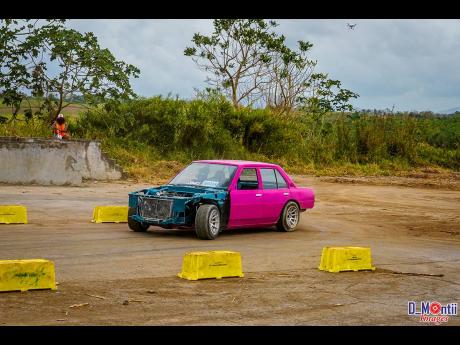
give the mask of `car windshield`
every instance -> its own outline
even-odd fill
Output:
[[[169,184],[178,185],[193,185],[206,187],[225,188],[229,185],[237,168],[236,166],[219,164],[199,163],[193,163],[187,167],[172,180]]]

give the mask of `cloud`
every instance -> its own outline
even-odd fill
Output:
[[[289,46],[295,47],[298,40],[307,40],[314,44],[310,56],[318,61],[317,71],[328,73],[330,77],[342,81],[342,86],[360,94],[354,105],[361,108],[390,108],[394,105],[396,110],[437,110],[460,106],[460,20],[326,20],[310,19],[306,20],[276,20],[279,24],[277,31],[285,35]],[[80,31],[93,31],[102,45],[112,51],[116,58],[135,65],[141,69],[141,77],[133,81],[134,90],[144,96],[173,93],[186,98],[193,96],[195,88],[205,87],[205,74],[197,68],[191,59],[183,55],[184,48],[189,45],[194,32],[211,33],[213,20],[162,20],[70,20],[67,25]],[[347,23],[357,24],[353,31],[348,28]]]

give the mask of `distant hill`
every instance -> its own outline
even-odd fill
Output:
[[[436,113],[441,114],[448,115],[453,114],[457,112],[460,112],[460,107],[456,107],[454,108],[449,109],[445,110],[443,110]]]

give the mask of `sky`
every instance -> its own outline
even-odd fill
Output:
[[[340,80],[343,87],[359,94],[359,98],[351,103],[358,109],[391,109],[403,111],[440,111],[460,106],[460,20],[394,20],[375,19],[371,20],[335,19],[275,20],[279,25],[275,31],[284,34],[288,47],[295,48],[298,40],[308,41],[313,44],[309,58],[318,61],[316,71],[328,74],[330,78]],[[116,58],[137,66],[141,71],[139,78],[133,79],[132,84],[135,93],[146,97],[171,94],[186,98],[194,97],[196,89],[202,89],[207,86],[205,82],[206,76],[191,59],[183,54],[185,47],[190,46],[193,33],[210,34],[213,28],[212,19],[169,19],[117,20],[76,19],[67,21],[67,26],[83,32],[93,32],[98,38],[101,46],[110,50]],[[348,27],[347,23],[356,24],[353,30]]]

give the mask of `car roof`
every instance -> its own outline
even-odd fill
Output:
[[[260,162],[251,161],[239,160],[198,160],[192,162],[197,163],[201,163],[220,164],[227,165],[246,166],[269,167],[277,167],[278,165],[270,163]]]

